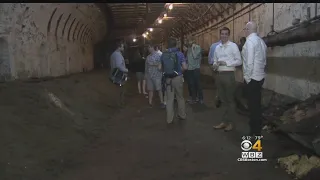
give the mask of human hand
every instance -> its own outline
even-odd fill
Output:
[[[213,64],[212,66],[212,70],[215,71],[218,69],[219,65],[217,64]]]

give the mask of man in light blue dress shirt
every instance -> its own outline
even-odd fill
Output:
[[[210,47],[209,53],[208,56],[208,62],[210,66],[211,68],[214,62],[213,61],[214,54],[216,47],[221,43],[221,39],[220,41],[213,43]],[[218,96],[217,97],[216,95],[215,100],[216,107],[219,107],[221,103],[221,102]]]
[[[214,52],[217,46],[218,45],[222,42],[221,41],[217,41],[219,42],[213,43],[210,47],[210,49],[208,57],[208,62],[211,66],[214,62],[213,61]]]

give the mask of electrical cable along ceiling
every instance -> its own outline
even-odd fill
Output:
[[[180,37],[181,33],[188,34],[200,28],[203,28],[211,22],[218,19],[218,17],[223,17],[225,11],[228,15],[236,7],[236,3],[107,3],[112,12],[114,25],[112,35],[115,37],[130,38],[136,41],[140,38],[144,38],[158,42],[161,42],[165,36]]]

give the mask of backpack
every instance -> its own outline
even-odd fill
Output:
[[[123,72],[117,68],[114,68],[112,71],[111,76],[109,78],[110,81],[115,84],[121,86],[125,84],[127,80],[127,74]]]
[[[162,55],[162,62],[161,60],[163,70],[163,74],[165,78],[173,78],[179,75],[178,73],[180,70],[180,65],[178,60],[177,53],[175,52],[163,52]]]

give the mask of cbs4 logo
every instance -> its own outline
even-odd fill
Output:
[[[262,151],[262,147],[261,140],[257,140],[252,146],[252,142],[248,140],[243,140],[241,143],[241,149],[244,151],[250,151],[252,149],[258,151]]]

